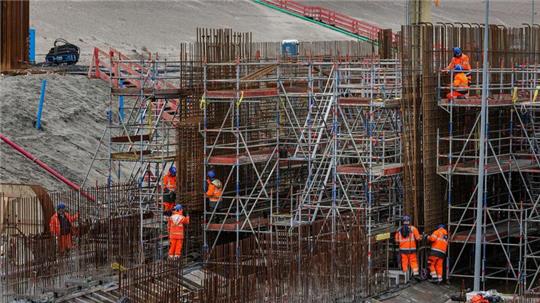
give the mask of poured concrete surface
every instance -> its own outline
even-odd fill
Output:
[[[31,25],[37,29],[36,40],[38,60],[41,60],[56,38],[64,38],[81,47],[83,63],[89,63],[89,56],[93,46],[106,47],[112,46],[126,52],[146,50],[163,54],[177,54],[179,42],[194,41],[197,27],[219,28],[225,27],[244,32],[251,31],[255,41],[280,41],[284,39],[296,39],[302,41],[327,40],[347,40],[352,38],[337,32],[266,7],[249,0],[190,0],[152,1],[147,0],[117,1],[67,1],[33,0],[31,6]],[[307,1],[299,0],[299,2],[310,5],[320,5],[346,14],[382,27],[398,30],[405,21],[405,0],[347,0]],[[441,7],[433,7],[433,22],[483,22],[484,14],[484,2],[480,0],[441,0]],[[492,1],[491,22],[515,26],[531,20],[531,0],[501,1]]]
[[[176,54],[180,42],[196,40],[196,28],[231,28],[236,31],[245,32],[252,31],[254,41],[280,41],[284,39],[295,39],[304,41],[327,40],[346,40],[351,38],[344,35],[285,14],[247,0],[221,1],[198,0],[176,1],[81,1],[77,2],[38,0],[31,3],[31,26],[36,28],[36,39],[37,53],[43,55],[49,50],[56,38],[64,38],[81,47],[82,54],[90,54],[93,46],[107,47],[111,46],[124,51],[141,50],[157,51],[163,54]]]
[[[391,1],[385,0],[362,0],[358,1],[348,0],[307,1],[299,0],[298,2],[308,5],[322,6],[379,26],[383,28],[391,28],[394,30],[399,30],[401,25],[405,23],[405,12],[406,0],[400,0]],[[470,22],[483,23],[485,14],[485,1],[479,0],[440,0],[440,7],[432,6],[432,11],[433,23],[440,22]],[[531,4],[531,0],[492,0],[490,3],[490,23],[502,24],[509,26],[521,26],[522,23],[530,23],[532,9]],[[540,3],[537,3],[535,9],[536,13],[540,12]],[[537,14],[535,18],[535,23],[540,23],[540,18]]]
[[[390,296],[385,299],[382,298],[373,302],[396,303],[445,303],[452,302],[449,297],[452,295],[458,294],[459,290],[451,286],[444,284],[438,285],[425,281],[423,282],[414,284],[399,291]]]

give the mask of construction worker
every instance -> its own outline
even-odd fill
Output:
[[[207,188],[206,195],[208,199],[210,208],[213,209],[216,207],[222,195],[223,190],[222,186],[223,186],[221,181],[220,180],[216,178],[216,174],[214,170],[212,169],[208,171],[207,176]]]
[[[470,298],[470,303],[489,303],[491,302],[482,295],[483,294],[477,294]]]
[[[52,235],[56,238],[59,252],[60,254],[69,253],[69,252],[73,246],[72,240],[72,236],[74,229],[73,224],[78,218],[78,213],[72,216],[66,211],[66,205],[61,202],[57,206],[57,212],[51,217],[49,225],[50,231]]]
[[[169,169],[168,174],[163,177],[163,187],[164,191],[163,200],[164,208],[164,212],[170,213],[175,205],[176,195],[176,169],[173,165]]]
[[[395,241],[399,246],[399,250],[401,261],[402,271],[406,274],[409,270],[411,268],[415,277],[418,277],[419,273],[419,268],[416,253],[416,241],[420,241],[422,237],[416,227],[410,225],[410,216],[404,215],[402,221],[402,226],[396,231],[395,236]]]
[[[453,70],[455,69],[457,65],[462,65],[461,66],[465,71],[469,71],[471,70],[471,66],[469,61],[469,57],[467,55],[463,54],[461,48],[457,47],[453,47],[453,53],[454,55],[451,61],[447,67],[447,70]]]
[[[428,241],[431,243],[431,247],[430,254],[428,258],[428,262],[432,281],[442,282],[443,274],[444,262],[446,255],[448,244],[448,233],[446,229],[444,224],[439,224],[434,232],[428,237]]]
[[[183,245],[184,235],[184,224],[190,224],[190,216],[183,216],[183,209],[182,205],[178,204],[174,208],[172,214],[168,219],[168,229],[170,246],[169,251],[169,258],[172,259],[179,258],[181,255]]]
[[[463,99],[467,98],[469,87],[469,80],[463,71],[463,67],[460,65],[456,65],[454,71],[454,77],[453,84],[450,91],[447,95],[447,99],[452,99],[456,98],[459,99]]]

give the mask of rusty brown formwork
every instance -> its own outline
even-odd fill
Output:
[[[29,35],[29,20],[30,8],[29,10],[30,0],[13,1],[9,0],[0,0],[0,73],[23,68],[28,63]]]

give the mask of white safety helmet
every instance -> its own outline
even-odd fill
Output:
[[[219,188],[222,188],[222,182],[218,179],[214,179],[212,182],[212,184]]]

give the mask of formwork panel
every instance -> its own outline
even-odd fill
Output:
[[[2,0],[0,3],[0,72],[4,72],[22,68],[28,63],[28,53],[29,17],[29,0],[12,1],[8,0]]]

